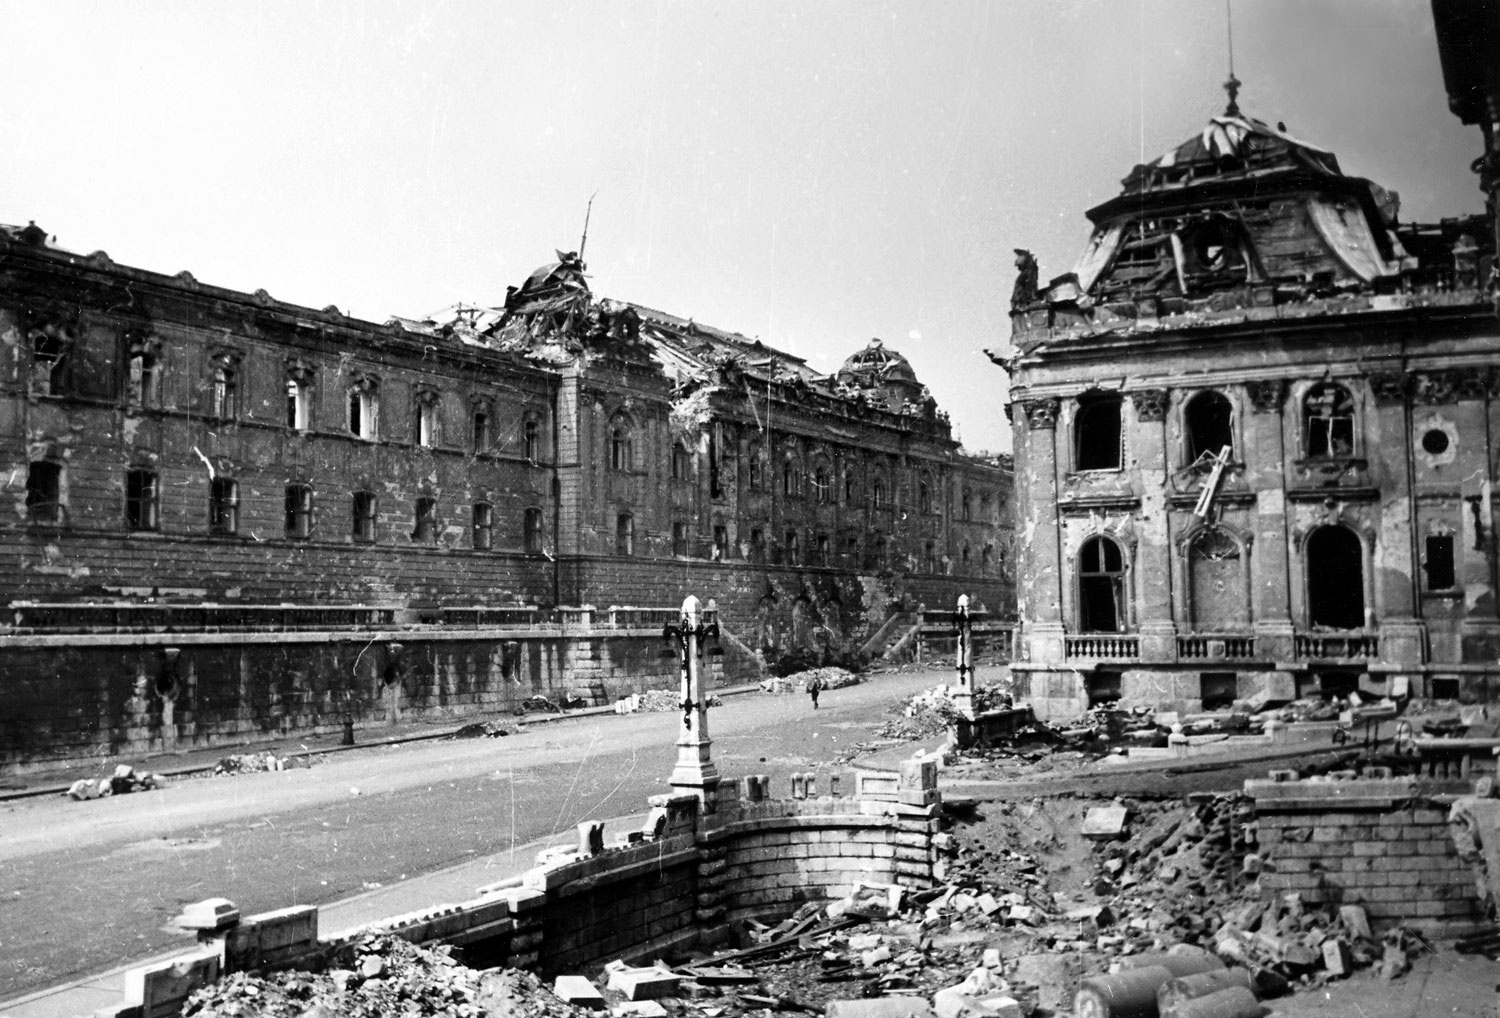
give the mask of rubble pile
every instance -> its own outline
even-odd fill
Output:
[[[957,686],[940,684],[917,693],[887,709],[885,722],[875,731],[881,738],[914,740],[942,736],[960,716],[954,697],[958,691]],[[999,686],[977,686],[972,693],[974,711],[981,712],[1010,706],[1011,702],[1008,694]]]
[[[857,684],[862,681],[859,676],[843,668],[830,666],[807,670],[780,677],[775,676],[764,679],[758,685],[762,692],[779,694],[805,691],[809,682],[816,678],[820,681],[822,690],[838,689]]]
[[[110,777],[98,779],[81,779],[73,783],[65,794],[76,802],[166,787],[166,779],[159,773],[136,771],[131,765],[117,765]]]
[[[289,756],[277,756],[274,752],[267,751],[259,753],[233,754],[221,758],[212,770],[215,775],[280,771],[299,766],[307,767],[311,765]]]
[[[519,729],[515,725],[489,720],[466,724],[453,733],[451,737],[455,739],[472,738],[489,738],[506,737],[516,733]]]
[[[640,712],[655,712],[678,711],[683,709],[682,693],[678,690],[656,689],[628,696],[616,701],[614,708],[616,713],[625,714]],[[724,700],[717,694],[705,694],[705,705],[709,707],[722,706]]]
[[[561,1001],[544,988],[534,975],[501,969],[482,973],[459,964],[446,948],[424,949],[395,937],[371,935],[350,944],[322,973],[291,971],[263,974],[235,973],[191,995],[182,1012],[185,1018],[382,1018],[393,1015],[475,1017],[506,1014],[520,1018],[577,1018],[584,1012]]]

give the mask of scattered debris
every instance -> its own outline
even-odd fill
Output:
[[[98,779],[81,779],[73,783],[65,794],[76,802],[166,787],[166,779],[159,773],[136,771],[131,765],[117,765],[111,777]]]
[[[299,758],[287,756],[277,756],[274,752],[267,751],[259,753],[233,754],[221,758],[212,770],[215,775],[279,771],[300,766],[307,767],[309,763],[299,762]]]
[[[451,738],[455,739],[474,738],[490,738],[505,737],[516,733],[519,729],[514,725],[496,721],[486,720],[465,725],[452,734]]]

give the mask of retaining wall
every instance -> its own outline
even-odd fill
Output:
[[[1420,792],[1417,780],[1397,778],[1332,781],[1247,781],[1245,791],[1255,799],[1257,839],[1265,867],[1259,879],[1265,898],[1296,891],[1306,902],[1362,905],[1374,926],[1421,925],[1479,920],[1481,914],[1472,867],[1461,858],[1448,828],[1448,808]]]
[[[583,627],[576,629],[419,629],[352,632],[83,634],[8,638],[0,654],[6,708],[0,712],[0,773],[20,773],[124,755],[142,755],[341,731],[347,717],[365,732],[406,719],[458,718],[519,710],[526,698],[580,696],[597,706],[653,688],[676,688],[679,680],[677,661],[661,657],[661,628],[610,629]],[[705,658],[709,689],[723,677],[722,657]]]
[[[388,919],[364,928],[322,939],[316,906],[303,906],[246,918],[205,942],[199,950],[128,974],[126,1001],[96,1013],[101,1018],[130,1018],[175,1014],[192,990],[227,973],[257,969],[317,968],[359,936],[369,932],[389,933],[416,943],[459,945],[473,965],[527,968],[545,977],[598,967],[614,958],[647,961],[675,948],[709,947],[727,940],[730,922],[738,918],[780,918],[804,902],[846,897],[858,882],[929,888],[940,871],[946,836],[939,834],[935,766],[904,764],[900,778],[871,785],[868,796],[770,799],[765,777],[722,781],[705,811],[695,796],[655,796],[645,828],[627,832],[606,848],[602,823],[580,823],[578,845],[542,850],[536,867],[517,878],[479,889],[473,899]],[[797,778],[792,792],[806,795],[805,778]]]

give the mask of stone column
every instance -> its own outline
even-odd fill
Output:
[[[969,599],[967,593],[959,596],[954,621],[956,637],[955,660],[958,682],[958,691],[953,697],[956,708],[963,717],[972,721],[976,717],[973,696],[972,623],[969,611]]]
[[[1131,432],[1130,450],[1135,456],[1142,499],[1137,534],[1137,554],[1134,566],[1140,600],[1137,617],[1140,637],[1140,659],[1144,662],[1165,663],[1177,660],[1176,629],[1172,614],[1172,562],[1166,491],[1167,456],[1165,438],[1165,418],[1170,394],[1164,389],[1147,389],[1130,393],[1137,424]]]
[[[1064,662],[1064,628],[1061,613],[1063,573],[1060,558],[1057,501],[1056,427],[1060,401],[1054,397],[1020,401],[1016,406],[1016,423],[1026,425],[1021,431],[1016,465],[1015,488],[1017,523],[1028,553],[1021,557],[1018,598],[1028,659],[1035,664]]]
[[[1245,429],[1243,455],[1246,483],[1256,496],[1255,538],[1247,567],[1251,573],[1251,610],[1256,638],[1256,658],[1290,663],[1294,657],[1294,628],[1290,611],[1290,590],[1284,425],[1282,413],[1287,384],[1281,378],[1251,381],[1246,386],[1252,410]]]

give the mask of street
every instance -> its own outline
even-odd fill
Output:
[[[168,924],[184,904],[214,896],[228,897],[247,915],[297,904],[320,904],[483,857],[493,857],[497,880],[531,863],[531,851],[515,851],[542,837],[569,843],[576,822],[643,813],[647,797],[667,790],[679,717],[677,713],[587,717],[534,725],[511,737],[417,742],[330,755],[308,769],[176,781],[165,789],[82,803],[61,797],[19,800],[0,806],[0,1000],[190,943],[190,936]],[[725,778],[766,772],[782,790],[790,773],[825,765],[853,744],[869,739],[893,700],[950,678],[949,672],[879,675],[857,686],[824,692],[816,714],[805,695],[748,694],[731,697],[708,714],[714,761]]]

